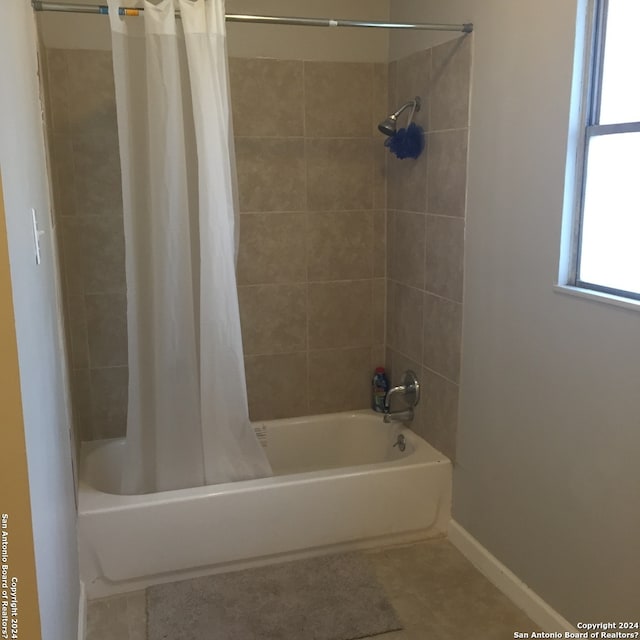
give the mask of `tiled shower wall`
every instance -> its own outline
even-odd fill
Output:
[[[90,439],[122,435],[126,422],[127,371],[126,302],[123,227],[119,157],[111,54],[104,51],[48,49],[46,53],[46,96],[48,140],[58,244],[61,268],[74,420],[77,439]]]
[[[253,420],[368,407],[371,368],[385,360],[396,384],[403,370],[413,367],[423,383],[423,396],[413,428],[446,454],[455,457],[460,350],[470,63],[470,38],[462,38],[386,65],[231,58],[230,68],[241,216],[241,234],[238,279],[250,408]],[[125,432],[127,381],[126,306],[120,177],[111,57],[107,51],[49,50],[47,107],[57,229],[61,252],[67,336],[70,348],[75,422],[83,440],[121,435]],[[385,153],[375,125],[384,115],[417,94],[423,98],[423,109],[414,118],[428,130],[427,151],[417,160],[397,160]]]
[[[333,63],[231,58],[230,66],[241,216],[238,279],[250,409],[253,420],[368,407],[370,370],[384,359],[385,259],[385,190],[384,157],[375,124],[387,107],[387,64]],[[126,427],[127,368],[126,307],[122,210],[113,78],[110,52],[79,50],[47,50],[47,112],[55,207],[62,265],[67,337],[72,374],[75,426],[83,440],[123,435]]]
[[[421,380],[423,393],[412,428],[447,456],[455,458],[461,343],[464,243],[471,50],[471,37],[463,37],[390,63],[389,69],[389,105],[391,110],[418,94],[426,101],[415,119],[428,132],[426,152],[416,161],[388,158],[388,219],[386,361],[392,372],[393,383],[398,384],[403,370],[413,369]]]
[[[251,418],[264,419],[364,408],[369,405],[371,368],[383,361],[385,289],[385,190],[384,157],[375,124],[386,108],[386,64],[310,62],[260,59],[231,59],[230,70],[240,198],[241,237],[238,272],[239,294]]]

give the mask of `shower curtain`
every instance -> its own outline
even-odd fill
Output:
[[[270,466],[249,421],[235,273],[235,221],[232,132],[228,92],[224,0],[164,0],[144,3],[144,18],[118,16],[119,0],[109,0],[122,176],[125,237],[129,363],[129,400],[122,482],[123,494],[146,493],[260,477],[270,475]]]

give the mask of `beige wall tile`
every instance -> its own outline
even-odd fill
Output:
[[[422,383],[421,374],[421,368],[420,363],[399,352],[392,349],[391,352],[391,356],[393,364],[393,373],[390,379],[390,383],[394,386],[402,384],[404,373],[408,370],[412,370],[417,376],[420,384]]]
[[[369,382],[371,382],[371,378],[377,367],[381,366],[386,368],[386,351],[383,343],[379,345],[376,345],[371,348],[371,360],[370,377]]]
[[[363,210],[372,208],[373,164],[372,142],[370,138],[352,139],[326,139],[314,138],[306,140],[307,166],[307,198],[309,210]]]
[[[307,324],[306,289],[305,284],[284,284],[280,285],[259,285],[238,287],[244,351],[247,355],[269,354],[300,351],[306,349],[306,328]]]
[[[424,288],[425,277],[424,266],[425,262],[426,232],[425,214],[401,212],[395,215],[395,224],[393,238],[392,260],[390,264],[390,278],[407,285],[419,288]]]
[[[385,277],[386,273],[387,228],[386,211],[375,211],[373,214],[373,277]]]
[[[47,121],[51,131],[57,133],[64,133],[68,132],[70,128],[69,121],[69,94],[68,79],[67,54],[66,50],[58,49],[46,49],[47,68],[46,98],[49,108],[50,119]]]
[[[92,368],[123,366],[127,366],[127,341],[126,294],[92,294],[85,296],[85,300],[90,363]]]
[[[87,322],[84,298],[82,295],[73,295],[67,297],[66,312],[66,327],[68,328],[71,350],[71,364],[74,369],[89,368],[89,352]]]
[[[372,135],[378,139],[382,140],[383,136],[378,129],[378,123],[384,119],[388,114],[387,107],[389,99],[389,88],[388,84],[389,64],[377,63],[373,65],[373,82],[372,105]]]
[[[397,102],[397,87],[398,65],[397,61],[391,61],[388,66],[388,81],[387,108],[387,115],[394,112],[398,109]]]
[[[96,126],[95,130],[85,135],[73,135],[73,159],[75,171],[76,205],[77,215],[122,215],[122,195],[119,150],[117,134],[115,129],[101,128]]]
[[[385,348],[385,353],[384,364],[387,377],[390,383],[392,382],[393,370],[393,355],[394,351],[386,343]]]
[[[302,213],[260,213],[240,215],[240,238],[238,258],[237,278],[239,284],[263,284],[301,282],[306,281],[306,253],[305,248],[307,215]]]
[[[372,142],[373,146],[373,207],[376,209],[385,209],[387,205],[387,157],[389,152],[384,146],[385,137],[379,132],[374,135]]]
[[[81,440],[89,440],[93,439],[92,425],[91,381],[89,369],[77,369],[71,372],[71,395],[74,431],[77,437]]]
[[[238,136],[302,136],[304,132],[303,79],[303,65],[302,61],[265,59],[229,58],[231,98],[234,134]]]
[[[389,153],[387,157],[387,173],[388,177],[387,190],[387,202],[390,209],[426,213],[427,199],[427,170],[429,151],[427,150],[416,159],[407,158],[399,159]]]
[[[75,194],[75,175],[72,140],[68,136],[60,134],[53,134],[50,138],[49,148],[54,206],[56,218],[63,216],[75,215],[76,211]]]
[[[107,368],[91,369],[91,421],[92,439],[123,437],[126,433],[126,428],[128,384],[128,372],[127,367],[113,367]]]
[[[117,131],[116,107],[112,57],[110,51],[86,50],[66,50],[68,74],[68,104],[69,122],[75,133],[79,135],[94,134],[98,131]]]
[[[387,343],[395,350],[399,351],[416,362],[420,362],[422,358],[423,340],[423,293],[419,290],[391,281],[388,285],[387,300]]]
[[[362,137],[371,135],[370,125],[373,91],[373,65],[364,63],[330,62],[304,62],[305,120],[306,135],[312,137]]]
[[[426,282],[425,287],[427,291],[455,301],[462,302],[463,282],[464,238],[464,220],[459,218],[452,218],[428,215],[427,220]]]
[[[387,210],[386,217],[386,258],[385,262],[387,278],[391,278],[392,265],[394,258],[394,251],[396,247],[395,235],[396,219],[398,212],[390,210]]]
[[[433,133],[428,136],[428,153],[430,154],[427,173],[428,177],[428,212],[434,214],[465,217],[466,197],[467,150],[468,129],[461,130]]]
[[[369,408],[371,401],[371,350],[367,348],[335,349],[309,352],[309,410],[310,414],[345,411]]]
[[[424,339],[423,364],[430,369],[455,382],[459,381],[461,343],[462,305],[425,292],[424,297]]]
[[[422,401],[424,405],[422,409],[424,417],[422,424],[416,424],[414,430],[437,449],[454,461],[456,457],[456,441],[458,418],[458,402],[459,390],[458,385],[448,381],[427,369],[423,367],[422,374],[422,380],[423,396]]]
[[[126,288],[125,265],[125,253],[123,219],[119,216],[83,216],[82,260],[84,267],[84,289],[86,293],[124,292]]]
[[[64,259],[64,269],[68,294],[124,292],[126,288],[123,220],[118,216],[79,216],[61,218]]]
[[[372,346],[372,318],[371,314],[372,292],[372,280],[357,281],[309,284],[308,300],[309,318],[309,349],[318,349],[346,347]]]
[[[469,120],[469,104],[472,36],[464,36],[437,46],[432,49],[432,83],[430,125],[432,131],[467,127]]]
[[[371,310],[373,323],[373,343],[383,345],[385,338],[386,310],[386,280],[383,278],[377,278],[372,281],[373,291],[373,297]]]
[[[307,248],[308,262],[308,281],[340,280],[370,278],[373,272],[373,214],[369,212],[350,212],[330,213],[309,214],[308,221]]]
[[[397,61],[396,94],[396,106],[392,108],[393,112],[406,102],[420,96],[422,103],[420,111],[415,113],[413,121],[428,130],[430,94],[431,50],[423,50],[408,56]],[[399,117],[398,128],[406,126],[409,109]]]
[[[65,289],[66,295],[84,295],[84,230],[85,222],[82,218],[73,216],[65,216],[60,218],[60,236],[62,240],[62,249],[64,257],[64,271],[63,276],[65,280]]]
[[[304,140],[298,139],[236,138],[236,154],[240,210],[244,212],[277,211],[306,211],[305,188],[305,157]]]
[[[250,418],[254,421],[282,418],[304,415],[308,413],[307,352],[262,356],[249,356],[245,358],[245,366],[247,382]]]

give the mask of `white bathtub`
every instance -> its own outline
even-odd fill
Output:
[[[151,584],[329,552],[406,542],[445,534],[450,515],[451,461],[411,431],[399,425],[385,425],[380,414],[366,411],[264,422],[257,425],[275,475],[270,478],[133,496],[116,495],[123,439],[84,443],[81,456],[79,502],[79,535],[81,575],[90,599],[142,588]],[[399,434],[406,436],[406,451],[393,446]]]

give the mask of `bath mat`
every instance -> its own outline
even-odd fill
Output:
[[[298,561],[154,586],[147,589],[148,640],[354,640],[402,629],[398,617],[365,557],[357,552]]]

